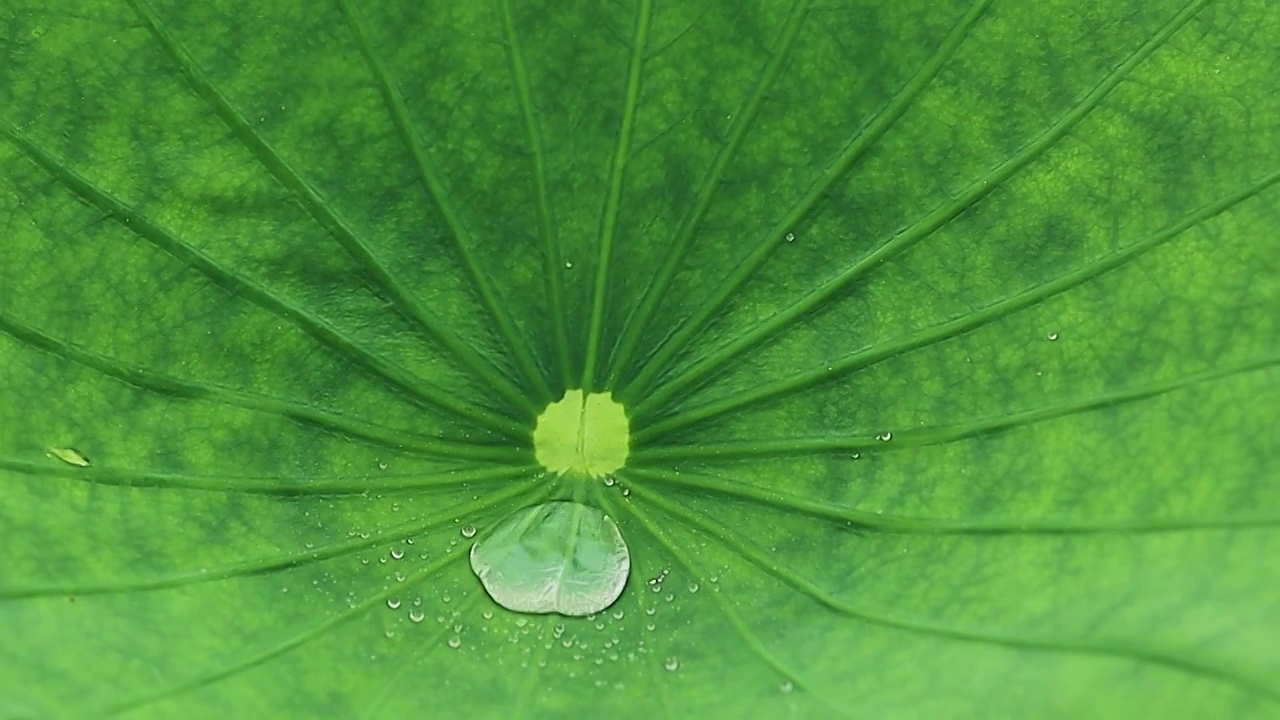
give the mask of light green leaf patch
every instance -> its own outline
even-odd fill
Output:
[[[560,400],[549,405],[539,416],[533,435],[535,456],[539,463],[549,471],[557,474],[569,473],[581,477],[602,478],[624,466],[629,452],[630,436],[629,422],[622,406],[614,401],[609,393],[584,394],[583,390],[569,390]]]

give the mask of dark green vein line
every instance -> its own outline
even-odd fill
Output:
[[[530,655],[530,666],[525,674],[525,680],[519,687],[512,712],[512,717],[518,720],[528,717],[534,693],[551,645],[554,641],[551,636],[552,623],[557,616],[549,615],[542,619],[540,633],[533,651]]]
[[[643,654],[646,656],[644,662],[652,694],[656,698],[663,715],[668,720],[672,720],[678,716],[673,707],[668,691],[668,685],[660,675],[657,664],[657,657],[651,645]],[[635,601],[636,613],[633,619],[638,635],[640,626],[649,614],[650,606],[645,604],[645,593],[633,582],[629,589],[624,588],[624,595],[630,595]],[[622,517],[615,513],[609,512],[612,517]],[[598,503],[603,509],[606,503],[602,501]],[[636,571],[634,563],[632,568],[633,578]]]
[[[731,126],[727,143],[722,146],[701,186],[694,204],[682,220],[659,271],[647,288],[637,309],[630,319],[611,364],[606,385],[615,388],[640,340],[675,276],[723,181],[727,168],[741,147],[764,101],[795,46],[810,5],[810,0],[797,0],[793,5],[773,52],[760,74],[748,98],[739,107]]]
[[[749,483],[701,474],[630,468],[618,475],[629,482],[633,495],[644,497],[654,492],[649,482],[700,495],[708,493],[753,502],[775,510],[792,511],[852,526],[861,530],[893,534],[938,535],[1058,535],[1135,534],[1273,528],[1280,528],[1280,514],[1207,517],[1093,518],[1085,520],[1042,518],[1001,518],[961,519],[900,516],[850,508],[806,498],[796,494],[753,485]]]
[[[1214,368],[1210,370],[1078,399],[1068,402],[999,416],[982,418],[949,425],[893,431],[890,443],[869,436],[839,435],[787,438],[765,438],[714,443],[641,447],[631,453],[629,463],[639,465],[692,459],[739,460],[751,458],[873,451],[882,452],[942,444],[1005,431],[1085,412],[1113,407],[1169,393],[1200,384],[1272,367],[1280,363],[1280,356],[1251,359]]]
[[[267,289],[229,270],[95,185],[43,150],[12,125],[0,123],[0,134],[7,138],[21,151],[79,198],[115,220],[125,229],[208,278],[212,282],[234,296],[242,298],[296,326],[320,343],[353,362],[355,366],[378,378],[389,386],[406,392],[408,397],[419,404],[427,403],[515,439],[526,439],[530,429],[508,418],[461,401],[448,391],[434,385],[363,348],[330,325],[303,309],[290,304]]]
[[[394,695],[396,691],[410,674],[420,668],[427,650],[439,648],[442,639],[451,629],[447,622],[438,627],[424,639],[415,639],[409,649],[409,657],[397,663],[397,670],[385,680],[382,690],[369,702],[359,716],[360,720],[374,720]],[[484,594],[478,590],[473,590],[469,597],[460,603],[457,610],[460,614],[465,614],[475,607]]]
[[[870,610],[848,602],[823,589],[732,530],[700,513],[694,512],[649,493],[646,500],[673,518],[684,521],[714,537],[728,549],[830,610],[846,617],[870,624],[916,634],[1036,652],[1086,656],[1143,663],[1230,685],[1245,692],[1265,698],[1271,702],[1280,702],[1280,690],[1268,686],[1263,682],[1205,662],[1153,649],[1106,641],[1093,642],[1069,639],[1024,637],[999,632],[958,628],[938,623],[904,618],[892,612]]]
[[[986,307],[923,330],[912,337],[883,343],[852,354],[823,366],[772,382],[729,398],[705,404],[645,427],[632,438],[635,444],[648,443],[678,430],[742,408],[834,381],[891,357],[945,341],[1037,304],[1123,266],[1195,226],[1231,209],[1236,205],[1260,193],[1280,180],[1280,171],[1273,171],[1255,183],[1193,211],[1181,220],[1122,249],[1093,261],[1054,279]]]
[[[707,355],[656,390],[636,411],[637,416],[662,406],[714,372],[721,371],[742,354],[777,336],[805,316],[834,302],[843,290],[894,256],[927,238],[962,212],[982,200],[1005,181],[1054,146],[1108,96],[1116,86],[1189,21],[1205,2],[1191,4],[1171,20],[1151,39],[1132,54],[1057,122],[982,179],[972,184],[956,197],[931,212],[866,256],[822,284],[800,300]]]
[[[403,590],[403,585],[398,583],[357,604],[329,617],[322,622],[267,649],[249,656],[233,664],[216,671],[197,676],[160,690],[101,708],[95,715],[108,716],[122,714],[220,682],[264,664],[302,646],[384,604],[390,598]],[[422,582],[442,572],[450,566],[466,557],[466,553],[447,554],[407,576],[406,583],[417,583]]]
[[[663,713],[668,719],[677,717],[667,692],[668,688],[658,672],[657,657],[651,645],[642,654],[646,656],[645,663],[648,678]],[[640,591],[637,581],[629,579],[630,588],[624,588],[623,595],[634,599],[637,610],[634,620],[639,635],[639,626],[650,613],[651,606],[645,604],[646,593]],[[616,520],[623,516],[606,495],[599,483],[591,482],[588,487],[594,504]],[[640,569],[637,562],[633,559],[630,578],[635,578]],[[655,613],[657,606],[652,606]]]
[[[529,77],[525,62],[520,37],[516,29],[510,0],[499,0],[506,41],[510,52],[512,72],[531,149],[540,228],[546,261],[546,283],[553,328],[553,340],[556,358],[555,363],[559,373],[561,385],[568,389],[572,382],[566,312],[561,282],[563,263],[558,234],[555,225],[547,185],[546,157],[539,125],[535,113]]]
[[[379,534],[366,538],[358,537],[297,552],[268,555],[218,567],[204,567],[194,570],[159,576],[104,580],[94,584],[66,584],[20,587],[0,587],[0,600],[46,597],[103,595],[169,589],[241,577],[269,574],[300,567],[394,542],[418,535],[452,524],[454,518],[489,511],[501,503],[527,496],[542,497],[547,489],[535,478],[483,496],[478,499],[446,508],[447,512],[436,513],[431,520],[415,520],[385,528]]]
[[[581,389],[585,392],[593,392],[602,336],[607,296],[612,247],[616,232],[624,177],[631,149],[645,55],[652,14],[652,0],[641,0],[637,8],[635,37],[631,45],[631,55],[625,101],[612,164],[608,189],[602,216],[599,250],[597,260]]]
[[[846,711],[828,698],[817,692],[803,680],[798,672],[786,664],[761,641],[731,604],[719,592],[707,592],[710,597],[749,649],[769,667],[781,676],[783,680],[792,682],[796,690],[805,691],[838,716],[849,717]],[[705,585],[707,575],[697,563],[667,532],[633,501],[625,505],[625,511],[630,513],[643,528],[694,578]],[[609,512],[616,514],[621,507],[601,492],[599,500],[611,508]]]
[[[474,483],[485,483],[537,475],[540,471],[538,466],[509,467],[505,466],[476,469],[437,469],[411,474],[354,474],[347,478],[283,477],[243,477],[199,475],[128,470],[95,465],[85,468],[73,467],[54,461],[32,461],[0,457],[0,469],[37,477],[64,479],[100,485],[163,490],[185,490],[287,497],[360,495],[446,489]]]
[[[460,443],[386,427],[282,399],[239,391],[212,384],[187,381],[127,364],[113,358],[96,354],[69,343],[49,336],[5,314],[0,312],[0,330],[37,349],[79,364],[127,384],[169,397],[207,401],[285,418],[348,438],[384,447],[416,452],[435,457],[460,460],[528,462],[528,452],[517,447]]]
[[[624,404],[640,407],[639,398],[644,397],[655,381],[683,351],[728,300],[759,270],[788,234],[800,225],[862,156],[870,149],[911,106],[953,56],[992,0],[978,0],[949,33],[935,53],[890,103],[865,128],[855,132],[838,159],[814,185],[802,200],[785,215],[781,221],[759,240],[752,251],[688,320],[660,346],[635,379],[618,392]],[[644,405],[651,405],[646,398]]]
[[[145,0],[127,0],[194,90],[277,181],[290,190],[313,218],[356,260],[399,308],[434,340],[453,354],[462,367],[481,379],[492,383],[502,396],[519,404],[525,402],[524,395],[446,328],[406,288],[377,256],[329,206],[316,190],[301,177],[253,127],[212,82],[183,45],[169,29]],[[531,417],[537,414],[537,408],[524,408]]]
[[[467,270],[470,280],[488,314],[512,353],[525,380],[538,396],[538,402],[531,399],[459,337],[442,326],[438,327],[441,341],[460,357],[466,357],[486,369],[486,376],[503,395],[523,409],[531,417],[535,417],[552,398],[552,394],[525,339],[520,335],[488,280],[473,250],[473,242],[449,196],[442,178],[428,154],[414,125],[408,108],[391,71],[370,42],[368,28],[350,0],[336,0],[372,73],[398,133],[413,156],[426,188],[449,229],[457,253]]]

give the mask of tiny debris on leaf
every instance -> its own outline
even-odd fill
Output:
[[[89,467],[91,463],[87,457],[77,450],[73,448],[50,448],[47,454],[48,457],[55,458],[64,462],[77,467]]]

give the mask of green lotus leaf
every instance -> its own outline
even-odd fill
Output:
[[[917,0],[479,1],[5,0],[0,18],[0,718],[933,718],[1262,718],[1280,715],[1280,450],[1273,417],[1280,404],[1280,16],[1273,0]],[[495,602],[467,561],[519,519],[563,568],[577,555],[550,506],[608,520],[628,552],[630,576],[616,602],[584,617],[514,612]]]

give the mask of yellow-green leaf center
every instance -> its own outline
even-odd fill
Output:
[[[558,474],[573,473],[598,478],[622,468],[626,461],[629,449],[629,423],[622,405],[613,400],[610,393],[585,393],[581,390],[569,390],[561,400],[549,404],[538,419],[534,434],[535,459],[547,469]]]

